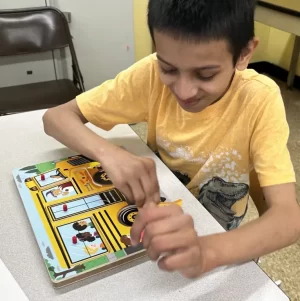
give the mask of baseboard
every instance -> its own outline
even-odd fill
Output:
[[[264,61],[260,62],[258,62],[249,64],[249,68],[255,70],[259,73],[264,73],[269,75],[282,81],[287,82],[288,75],[288,71],[278,66],[268,62]],[[295,76],[294,86],[293,87],[300,90],[300,76]]]
[[[257,5],[274,10],[282,13],[290,15],[296,17],[300,18],[300,12],[293,9],[287,8],[282,6],[269,3],[261,1],[257,1]]]

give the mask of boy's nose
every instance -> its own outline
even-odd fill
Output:
[[[182,79],[178,79],[174,86],[174,91],[177,97],[184,101],[196,98],[198,90],[198,89],[191,81],[187,79],[181,78]]]

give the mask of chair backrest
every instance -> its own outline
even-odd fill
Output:
[[[70,46],[72,44],[71,37],[67,21],[63,13],[57,9],[52,7],[41,7],[39,8],[18,9],[10,10],[0,10],[0,56],[22,55],[23,54],[43,52]]]
[[[73,81],[83,93],[85,90],[83,80],[71,35],[67,20],[64,14],[59,10],[53,7],[38,7],[36,8],[30,8],[6,10],[0,10],[0,56],[10,56],[44,52],[62,48],[69,47],[72,58]]]

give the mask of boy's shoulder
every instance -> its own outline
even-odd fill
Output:
[[[266,75],[258,73],[258,72],[252,69],[246,69],[242,71],[237,71],[237,76],[236,84],[232,88],[234,94],[238,93],[240,101],[244,101],[245,105],[251,103],[253,108],[258,107],[262,107],[270,105],[275,105],[283,102],[280,86],[273,79]]]
[[[269,76],[259,73],[253,69],[246,69],[242,71],[237,71],[237,77],[238,79],[236,87],[237,89],[241,89],[246,93],[252,94],[256,96],[257,98],[257,93],[263,97],[266,96],[271,93],[280,93],[280,88],[276,81],[269,77]]]
[[[159,70],[157,62],[157,58],[156,54],[151,54],[149,55],[144,57],[138,60],[133,64],[131,65],[126,69],[121,72],[118,76],[127,81],[128,79],[132,79],[133,81],[137,80],[140,82],[147,83],[155,81],[156,82],[159,77]]]
[[[239,74],[240,79],[245,83],[243,84],[249,84],[249,88],[255,88],[264,89],[268,90],[279,89],[279,87],[277,83],[272,79],[268,76],[257,72],[256,70],[252,69],[246,69],[242,71],[237,71]]]

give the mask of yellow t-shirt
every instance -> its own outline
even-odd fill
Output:
[[[234,229],[239,225],[246,213],[250,186],[249,174],[254,168],[261,187],[291,182],[295,182],[295,176],[287,146],[289,130],[285,114],[285,110],[279,87],[268,77],[260,75],[253,70],[237,71],[230,88],[222,99],[199,113],[189,113],[182,109],[169,89],[161,83],[156,55],[153,54],[138,62],[118,75],[115,79],[106,81],[101,85],[77,97],[79,108],[88,121],[106,131],[118,124],[136,123],[146,121],[148,125],[148,145],[191,191],[205,207],[226,230]]]

